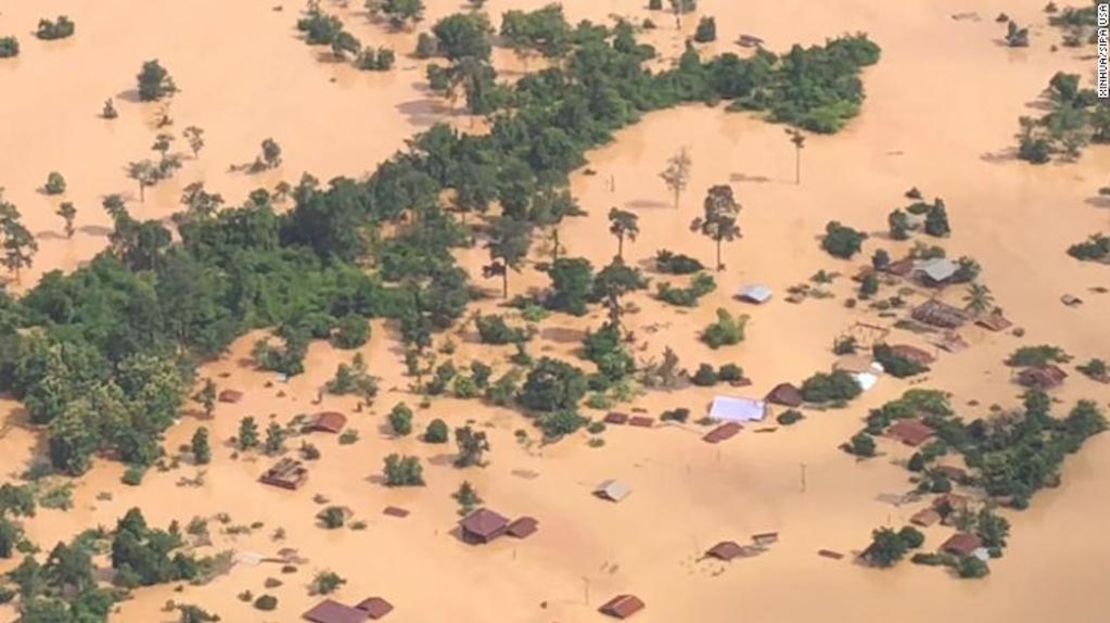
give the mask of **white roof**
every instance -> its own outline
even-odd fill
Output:
[[[740,299],[757,303],[763,303],[771,299],[773,292],[768,286],[756,284],[743,286],[738,292],[737,295]]]
[[[933,280],[938,282],[948,280],[957,273],[960,267],[958,263],[946,258],[937,258],[920,262],[914,267],[919,271],[924,273]]]
[[[614,501],[620,501],[629,495],[632,491],[631,487],[619,481],[610,479],[600,483],[594,488],[594,493]]]
[[[709,414],[709,418],[718,421],[740,422],[761,421],[767,414],[767,404],[761,400],[724,396],[715,396]]]

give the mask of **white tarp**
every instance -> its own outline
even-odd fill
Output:
[[[709,418],[717,421],[736,422],[746,422],[763,420],[767,413],[767,406],[764,401],[752,399],[726,396],[716,396],[713,401],[709,414]]]

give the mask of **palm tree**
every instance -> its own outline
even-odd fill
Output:
[[[967,293],[964,299],[967,302],[966,309],[977,316],[982,314],[994,308],[994,298],[987,286],[979,283],[973,283],[968,286]]]
[[[639,232],[638,223],[638,216],[631,212],[617,209],[615,207],[610,210],[608,217],[610,222],[609,232],[618,238],[618,257],[623,259],[623,244],[626,237],[631,241],[635,241]]]
[[[796,159],[795,163],[796,167],[795,184],[800,186],[800,152],[805,146],[806,136],[797,128],[792,127],[784,130],[795,147],[795,151]]]

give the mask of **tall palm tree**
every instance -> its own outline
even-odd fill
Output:
[[[994,298],[987,286],[979,283],[973,283],[968,286],[967,293],[963,299],[967,302],[966,309],[977,316],[982,314],[994,308]]]

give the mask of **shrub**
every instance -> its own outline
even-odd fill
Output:
[[[324,595],[332,593],[342,585],[346,584],[346,580],[337,574],[331,571],[321,571],[315,576],[311,585],[313,592],[320,595]]]
[[[6,58],[10,58],[18,56],[20,49],[17,38],[10,36],[6,36],[4,37],[0,37],[0,59]]]
[[[167,70],[163,68],[157,60],[152,60],[144,63],[140,72],[137,77],[139,97],[141,101],[155,101],[178,91]]]
[[[721,307],[717,312],[717,322],[706,327],[701,337],[702,341],[715,350],[722,346],[739,344],[744,338],[744,332],[747,316],[734,317]]]
[[[779,424],[787,426],[791,425],[805,418],[805,416],[798,410],[791,409],[779,414],[776,418],[776,420]]]
[[[827,252],[835,257],[849,259],[861,250],[862,242],[869,236],[850,227],[844,226],[837,221],[827,223],[825,236],[822,240],[822,248]]]
[[[1101,359],[1095,358],[1084,364],[1077,366],[1077,370],[1087,376],[1096,379],[1106,378],[1108,374],[1108,365]]]
[[[743,380],[743,369],[736,364],[729,363],[720,367],[717,373],[718,380],[725,382],[731,382]]]
[[[253,604],[256,609],[263,611],[270,611],[275,610],[278,604],[278,600],[276,597],[267,594],[258,597]]]
[[[587,427],[587,432],[591,434],[599,434],[605,431],[606,426],[604,422],[596,421],[598,422],[591,422]]]
[[[1089,237],[1087,241],[1073,245],[1068,250],[1068,254],[1074,258],[1083,261],[1097,261],[1110,259],[1110,236],[1099,234],[1095,234]]]
[[[844,449],[851,454],[861,457],[871,457],[875,455],[876,448],[874,438],[867,433],[861,432],[852,437]]]
[[[655,11],[662,10],[663,6],[663,0],[649,0],[648,5],[648,9]]]
[[[449,430],[447,425],[442,419],[436,418],[429,423],[425,431],[423,438],[425,442],[439,444],[448,442],[449,438]]]
[[[694,375],[691,380],[696,386],[707,387],[715,385],[718,381],[718,376],[712,365],[706,363],[702,363]]]
[[[898,535],[908,549],[915,549],[920,547],[924,544],[925,536],[920,530],[912,526],[905,526],[899,531]]]
[[[541,416],[538,421],[540,427],[547,439],[557,439],[575,432],[585,424],[587,420],[572,409],[561,409],[551,413]]]
[[[677,254],[665,249],[657,252],[655,259],[655,267],[661,272],[666,274],[681,275],[692,274],[704,270],[704,265],[697,260],[689,256],[681,254]]]
[[[937,566],[949,564],[948,558],[945,554],[922,552],[917,552],[911,558],[911,562],[917,564],[931,566]]]
[[[885,372],[897,378],[905,378],[929,371],[929,367],[925,366],[899,354],[888,346],[883,344],[876,344],[873,348],[873,355],[876,361],[882,365]]]
[[[661,420],[666,421],[686,422],[688,419],[690,414],[690,410],[686,408],[678,408],[669,410],[662,413]]]
[[[496,315],[478,315],[474,321],[481,340],[483,344],[500,345],[523,342],[525,338],[524,332],[520,329],[512,328],[508,325],[502,316]]]
[[[346,521],[346,511],[342,507],[334,506],[329,506],[319,513],[317,517],[320,521],[322,526],[327,529],[337,529],[343,527]]]
[[[392,487],[407,486],[423,486],[422,467],[417,456],[401,456],[397,454],[391,454],[384,459],[383,472],[386,486]]]
[[[974,556],[968,556],[960,559],[956,566],[957,576],[963,579],[976,579],[985,577],[991,572],[987,563]]]
[[[121,478],[121,483],[131,486],[139,486],[141,483],[146,472],[146,466],[131,465],[126,469]]]
[[[695,277],[688,288],[676,288],[667,283],[662,283],[657,286],[657,298],[672,305],[684,307],[695,307],[700,298],[716,289],[716,283],[712,276],[702,273]]]
[[[840,370],[829,373],[818,373],[805,380],[802,385],[801,390],[803,397],[807,402],[820,403],[851,400],[859,395],[862,391],[861,387],[849,373]]]
[[[437,39],[428,33],[422,31],[418,36],[415,52],[415,56],[420,59],[427,59],[439,55],[439,48]]]
[[[63,176],[59,172],[53,171],[48,174],[47,180],[43,187],[44,192],[49,195],[56,195],[63,194],[66,190],[66,182]]]
[[[39,39],[46,40],[53,40],[65,38],[72,36],[75,31],[75,24],[67,16],[59,16],[54,22],[47,19],[40,19],[36,33],[36,35]]]
[[[411,433],[412,429],[413,412],[405,403],[401,402],[396,404],[392,409],[388,417],[390,426],[395,435],[405,436]]]
[[[1034,367],[1046,365],[1050,363],[1065,363],[1070,360],[1070,356],[1062,349],[1056,346],[1046,345],[1037,345],[1035,346],[1024,346],[1014,351],[1006,361],[1007,365],[1015,367]]]
[[[716,40],[717,35],[715,19],[710,16],[705,16],[700,19],[695,32],[694,40],[699,43],[708,43]]]

